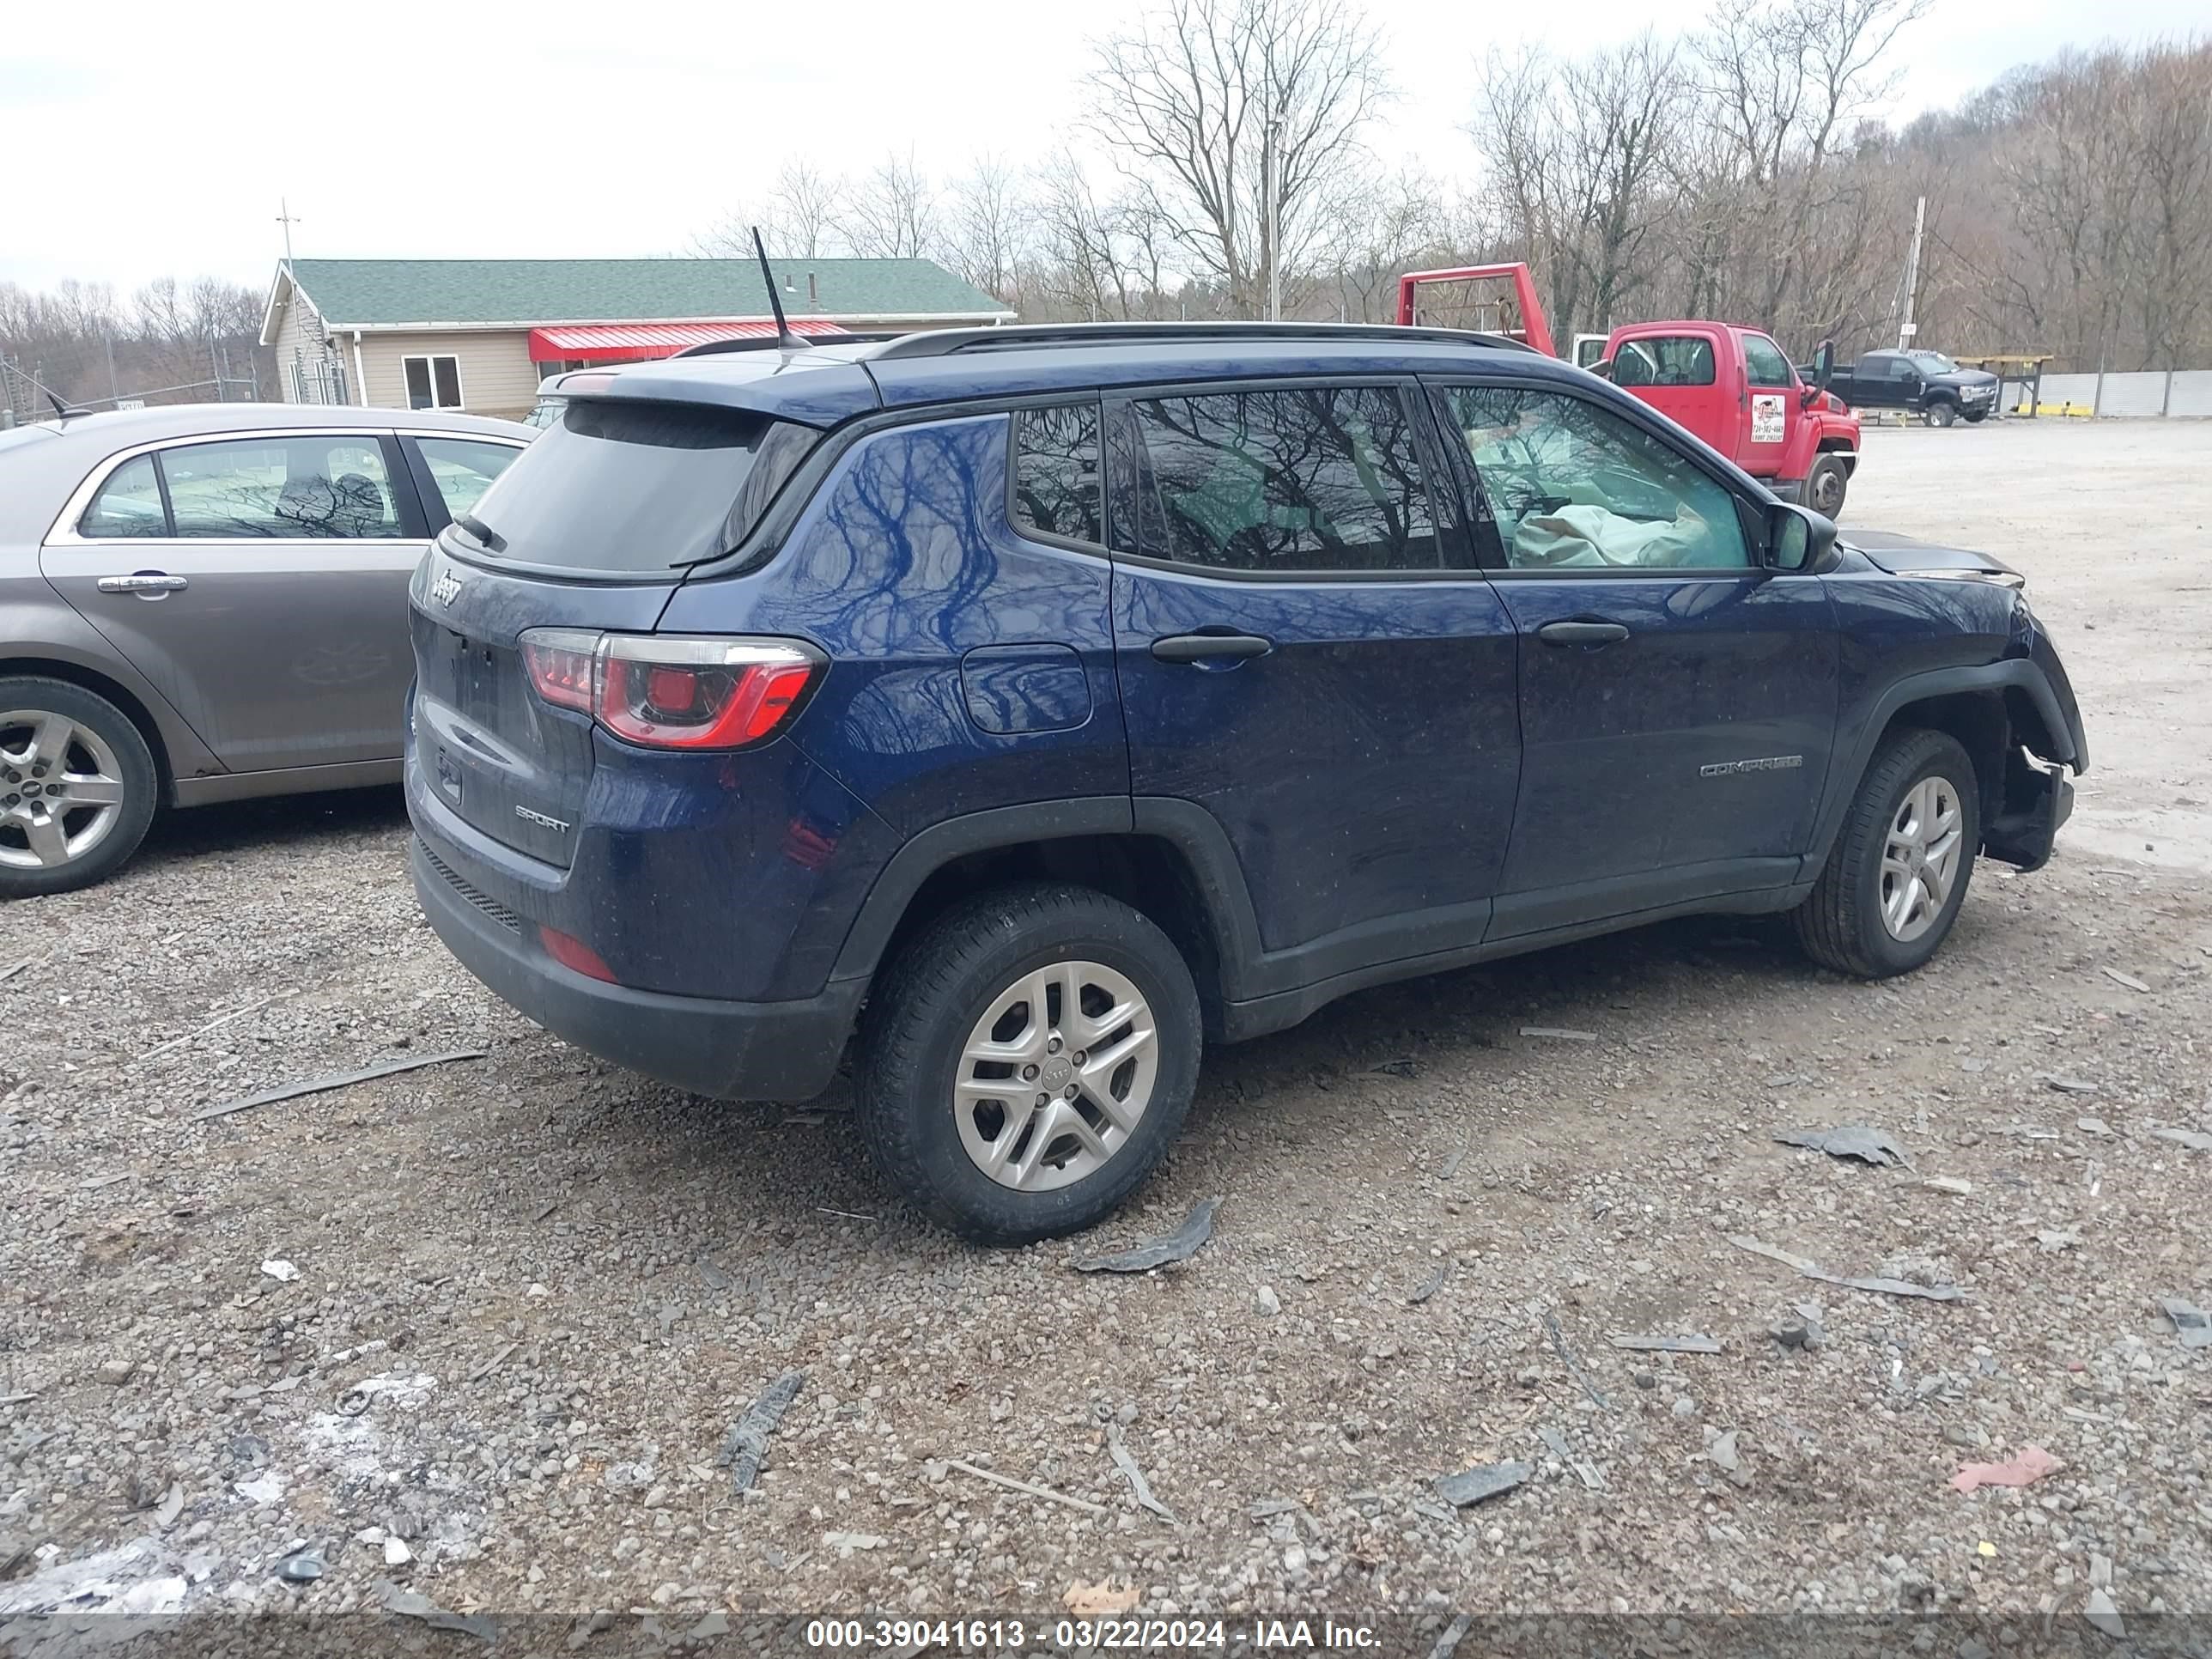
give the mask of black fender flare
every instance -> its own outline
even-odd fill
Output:
[[[1107,796],[1019,804],[966,814],[931,825],[905,842],[878,874],[848,934],[831,974],[834,980],[866,979],[872,975],[909,904],[929,878],[956,860],[979,853],[1082,836],[1148,836],[1169,842],[1182,854],[1194,878],[1218,953],[1222,995],[1231,1001],[1251,993],[1248,982],[1260,951],[1257,921],[1234,848],[1215,817],[1199,804],[1181,799]]]
[[[2081,769],[2085,761],[2076,721],[2069,721],[2042,669],[2032,660],[2014,658],[1984,665],[1956,666],[1915,674],[1893,683],[1875,702],[1849,750],[1838,743],[1832,754],[1813,844],[1802,878],[1810,879],[1823,865],[1881,736],[1896,714],[1908,705],[1941,696],[2018,690],[2028,697],[2056,744],[2068,752],[2045,757]]]

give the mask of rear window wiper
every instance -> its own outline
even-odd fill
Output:
[[[465,514],[455,519],[455,523],[466,532],[487,550],[496,554],[506,550],[507,544],[504,538],[471,514]]]

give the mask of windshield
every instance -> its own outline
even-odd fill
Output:
[[[1905,355],[1926,374],[1948,374],[1960,373],[1960,365],[1942,353],[1926,350],[1914,350]]]
[[[532,565],[615,573],[664,570],[719,556],[740,543],[820,434],[754,413],[678,404],[569,399],[543,433],[504,471],[451,534],[463,553],[480,552]]]

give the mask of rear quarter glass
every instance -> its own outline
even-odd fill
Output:
[[[462,554],[534,567],[627,575],[665,572],[718,556],[738,546],[822,434],[812,429],[744,411],[684,404],[574,399],[489,487],[449,543]]]

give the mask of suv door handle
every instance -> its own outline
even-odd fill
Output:
[[[1630,629],[1625,625],[1614,623],[1581,621],[1561,621],[1545,624],[1538,629],[1538,638],[1547,645],[1558,646],[1583,645],[1601,645],[1626,641],[1630,636]]]
[[[1240,660],[1261,657],[1273,650],[1271,640],[1250,635],[1200,633],[1164,637],[1155,641],[1150,649],[1154,659],[1167,663],[1195,663],[1213,659]]]
[[[183,590],[188,586],[188,578],[159,572],[142,572],[126,575],[103,576],[97,579],[96,587],[101,592],[155,594]]]

